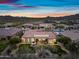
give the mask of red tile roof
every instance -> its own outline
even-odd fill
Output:
[[[51,32],[48,32],[40,30],[28,30],[30,31],[26,31],[23,36],[23,37],[27,37],[25,38],[30,37],[40,37],[51,38],[55,38],[55,34]]]
[[[12,28],[0,28],[0,37],[12,36],[13,35],[20,31],[21,31],[21,29],[10,27]]]

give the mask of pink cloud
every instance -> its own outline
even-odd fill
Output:
[[[34,8],[36,6],[28,6],[17,4],[8,4],[14,6],[14,7],[23,8]]]

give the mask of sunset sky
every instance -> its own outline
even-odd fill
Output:
[[[5,15],[18,16],[33,17],[38,17],[36,18],[41,17],[45,17],[49,16],[56,17],[70,15],[74,14],[78,14],[79,12],[79,0],[0,0],[0,15],[4,15],[3,16]]]

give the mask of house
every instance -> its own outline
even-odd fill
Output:
[[[79,40],[79,30],[74,30],[68,31],[68,30],[61,33],[61,34],[65,36],[69,37],[73,40]]]
[[[50,23],[41,23],[40,22],[39,27],[49,28],[52,28],[54,26]]]
[[[51,30],[54,26],[53,27],[52,23],[36,23],[32,25],[37,29],[38,29],[47,30],[45,29]]]
[[[75,24],[70,26],[71,27],[74,29],[79,29],[79,24]]]
[[[30,31],[26,31],[22,37],[22,42],[28,44],[33,44],[34,43],[35,44],[40,43],[40,44],[44,43],[48,43],[51,44],[52,42],[52,45],[55,41],[56,43],[56,38],[55,40],[56,37],[54,33],[52,32],[48,32],[40,30],[28,30]]]
[[[7,28],[9,27],[5,28],[0,28],[0,39],[10,39],[12,37],[17,35],[17,34],[22,30],[17,28],[11,27]]]
[[[23,27],[25,28],[29,28],[33,27],[33,24],[31,23],[27,23],[23,24]]]
[[[6,27],[10,27],[15,24],[11,23],[6,23],[2,25]]]
[[[55,27],[51,24],[53,23],[40,23],[36,22],[38,23],[29,23],[22,25],[25,27],[33,29],[33,28],[36,29],[43,29],[48,28],[52,29],[52,27]]]

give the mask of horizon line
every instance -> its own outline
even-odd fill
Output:
[[[51,15],[53,16],[47,15],[48,16],[43,16],[39,17],[41,16],[36,17],[32,16],[21,16],[23,15],[19,16],[13,15],[7,15],[9,14],[5,15],[0,15],[1,16],[7,16],[18,17],[23,17],[34,18],[41,18],[52,17],[64,17],[68,16],[77,15],[79,13],[75,14],[71,14],[65,15],[55,16]]]

